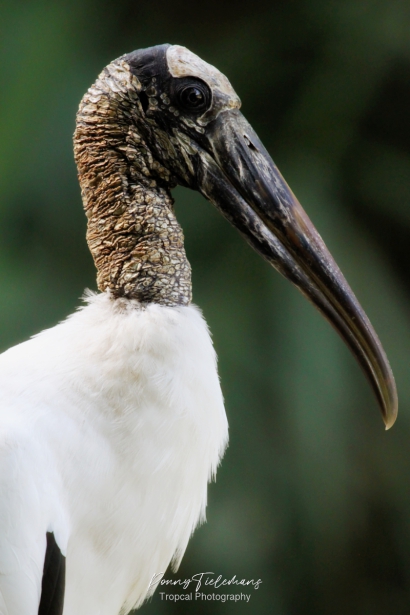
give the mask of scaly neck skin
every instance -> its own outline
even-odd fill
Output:
[[[101,291],[109,290],[114,297],[128,297],[144,303],[156,303],[169,306],[190,304],[191,298],[191,270],[185,254],[182,230],[175,217],[170,189],[175,185],[168,170],[155,160],[137,127],[142,113],[137,94],[139,82],[130,72],[125,62],[117,60],[106,68],[84,97],[79,108],[74,139],[74,148],[84,207],[88,218],[87,241],[97,268],[97,284]]]

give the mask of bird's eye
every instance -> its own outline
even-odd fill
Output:
[[[205,111],[209,107],[211,96],[208,86],[204,83],[199,82],[194,84],[181,84],[177,91],[177,99],[179,105],[183,110],[196,113]]]
[[[205,99],[204,93],[198,88],[192,86],[188,86],[183,89],[180,94],[180,102],[185,106],[193,109],[197,109],[199,107],[203,106]]]

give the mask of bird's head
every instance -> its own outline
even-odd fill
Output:
[[[182,46],[161,45],[129,54],[122,59],[129,64],[131,73],[137,78],[140,85],[139,97],[142,106],[144,117],[142,128],[152,151],[173,174],[177,182],[202,191],[201,168],[210,158],[214,160],[216,152],[214,151],[215,137],[219,132],[218,128],[228,112],[239,109],[241,103],[227,78],[215,68],[205,62]]]
[[[386,355],[370,322],[321,238],[254,131],[239,110],[241,101],[225,76],[182,46],[162,45],[127,54],[110,64],[87,94],[80,109],[80,121],[92,124],[100,116],[108,127],[101,142],[126,158],[131,178],[137,173],[139,182],[150,182],[166,190],[178,183],[200,191],[241,233],[249,244],[302,292],[332,324],[350,348],[364,370],[378,399],[386,427],[391,427],[397,416],[397,395],[393,376]],[[87,194],[96,190],[93,180],[83,183],[83,194],[87,204]],[[89,143],[90,137],[80,131],[80,142]]]

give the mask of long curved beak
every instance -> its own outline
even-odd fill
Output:
[[[207,148],[200,156],[198,175],[199,189],[243,235],[252,247],[298,288],[316,307],[334,327],[351,350],[363,369],[379,402],[386,429],[390,428],[396,420],[398,408],[397,393],[393,374],[382,346],[371,324],[323,241],[250,125],[238,110],[222,112],[206,129]]]

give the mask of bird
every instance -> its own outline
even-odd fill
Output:
[[[241,102],[229,81],[221,72],[181,45],[164,44],[124,54],[106,66],[81,101],[76,120],[74,151],[87,223],[87,242],[96,266],[98,292],[86,291],[83,306],[63,321],[0,355],[0,615],[123,615],[140,606],[155,591],[150,580],[170,567],[177,569],[193,531],[205,516],[208,482],[213,479],[228,443],[228,426],[217,368],[217,360],[206,321],[192,301],[191,270],[185,253],[183,233],[175,214],[171,190],[178,184],[200,192],[236,228],[252,248],[298,288],[336,329],[361,365],[379,402],[386,429],[392,427],[397,415],[397,393],[391,368],[377,335],[326,246],[240,109]]]

